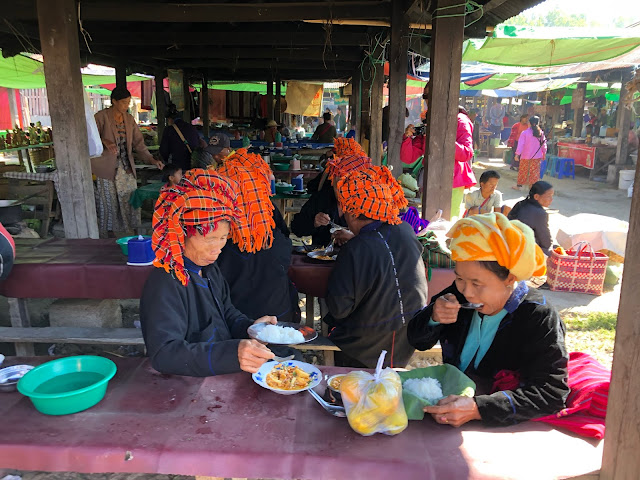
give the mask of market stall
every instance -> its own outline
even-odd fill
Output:
[[[606,176],[608,166],[616,161],[616,145],[576,143],[565,141],[558,141],[557,146],[559,157],[573,158],[576,166],[580,166],[591,170],[589,176],[591,180],[598,175],[602,175]]]

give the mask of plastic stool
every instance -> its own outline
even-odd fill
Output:
[[[559,179],[566,177],[570,177],[575,179],[575,162],[573,158],[558,157],[558,162],[556,172]]]
[[[546,171],[547,163],[548,163],[547,160],[543,160],[541,161],[540,170],[540,179],[543,179]]]
[[[557,171],[558,157],[554,155],[547,154],[546,159],[547,162],[546,167],[546,173],[551,176],[557,176]]]

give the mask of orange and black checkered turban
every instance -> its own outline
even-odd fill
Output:
[[[272,246],[273,238],[273,231],[275,227],[275,222],[273,218],[273,212],[274,206],[270,199],[271,188],[269,175],[270,171],[269,167],[259,155],[250,154],[240,157],[236,155],[226,160],[219,168],[217,172],[237,182],[239,186],[238,201],[244,213],[243,223],[248,227],[232,231],[232,239],[238,246],[241,251],[253,253]]]
[[[363,154],[359,154],[355,155],[349,155],[341,157],[336,156],[327,162],[328,176],[330,180],[332,180],[337,177],[342,177],[353,171],[359,170],[370,167],[372,164],[370,158]]]
[[[408,204],[400,185],[393,177],[387,167],[373,166],[361,170],[353,171],[337,181],[337,193],[338,201],[342,210],[356,216],[363,215],[370,219],[382,221],[391,224],[400,224],[400,209],[405,208]]]
[[[213,171],[200,169],[191,169],[186,172],[180,184],[167,188],[163,188],[155,206],[153,221],[152,245],[155,255],[154,265],[164,269],[186,286],[188,282],[188,276],[184,268],[184,249],[186,237],[193,235],[197,232],[204,235],[217,228],[218,221],[227,221],[231,222],[231,232],[247,227],[242,224],[243,214],[237,199],[238,183]]]
[[[334,149],[335,156],[341,157],[348,156],[359,156],[363,157],[367,155],[366,154],[359,143],[354,140],[356,139],[350,138],[339,137],[334,139]]]
[[[262,173],[269,178],[271,171],[270,167],[264,160],[261,155],[253,153],[249,153],[246,148],[241,148],[224,160],[224,165],[229,164],[246,168],[253,171],[254,170]]]

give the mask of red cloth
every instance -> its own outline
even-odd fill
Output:
[[[588,437],[603,439],[605,432],[605,421],[611,372],[589,355],[581,352],[574,352],[569,354],[568,371],[568,385],[571,390],[566,402],[566,408],[555,414],[532,420],[546,423]],[[512,390],[520,386],[520,372],[502,370],[495,375],[492,392],[504,390]]]
[[[457,120],[457,133],[455,155],[455,164],[453,182],[453,188],[464,187],[470,187],[476,184],[477,182],[469,162],[473,157],[474,152],[473,147],[473,124],[467,115],[463,113],[458,113]]]

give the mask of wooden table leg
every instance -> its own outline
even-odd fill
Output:
[[[314,328],[314,323],[315,317],[314,313],[315,301],[315,297],[308,294],[306,296],[306,305],[305,309],[306,313],[306,318],[305,325]]]
[[[7,298],[9,306],[9,313],[12,327],[31,327],[30,320],[26,299],[22,298]],[[33,343],[23,343],[21,342],[13,344],[15,345],[16,356],[33,356],[35,355]]]

